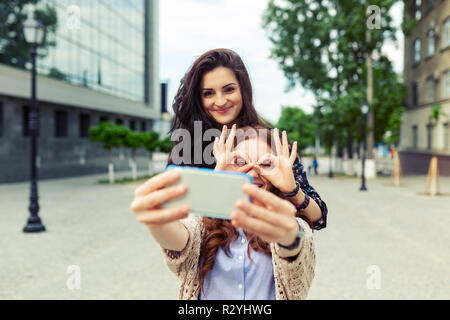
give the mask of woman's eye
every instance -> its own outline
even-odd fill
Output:
[[[203,94],[204,97],[207,97],[212,95],[212,92],[210,91],[205,91]]]
[[[271,166],[271,162],[269,161],[263,161],[265,162],[261,163],[261,166],[266,167],[270,167]]]
[[[245,160],[243,158],[237,158],[236,160],[236,164],[240,166],[246,165],[244,164],[246,163]]]
[[[227,89],[226,87],[226,92],[231,92],[235,90],[234,87],[228,87]]]

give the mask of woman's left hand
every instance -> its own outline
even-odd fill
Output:
[[[259,188],[253,185],[245,185],[242,190],[247,194],[252,197],[253,202],[239,200],[235,205],[238,210],[231,212],[231,221],[233,226],[244,229],[258,236],[266,242],[276,242],[287,246],[293,243],[299,231],[297,222],[295,218],[296,210],[294,205],[288,201],[280,198],[268,191]]]
[[[289,153],[289,146],[286,131],[282,131],[282,141],[280,141],[279,132],[277,128],[275,128],[273,134],[277,155],[270,153],[266,154],[258,161],[258,165],[262,168],[261,175],[271,182],[270,183],[281,191],[287,193],[291,192],[295,189],[296,185],[294,174],[292,168],[297,155],[297,142],[294,141],[290,155]]]

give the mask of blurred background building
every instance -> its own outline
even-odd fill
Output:
[[[152,130],[155,122],[161,122],[161,92],[158,55],[159,17],[157,0],[116,0],[112,1],[94,0],[43,0],[29,8],[25,8],[17,1],[2,1],[2,17],[0,49],[0,182],[23,181],[29,179],[29,128],[30,75],[29,50],[23,46],[23,36],[19,37],[22,28],[21,23],[27,10],[51,12],[45,19],[54,20],[53,31],[47,29],[46,40],[47,45],[40,49],[37,64],[37,91],[39,114],[38,163],[40,179],[105,172],[108,164],[107,153],[99,144],[94,144],[89,141],[88,127],[107,121],[126,126],[133,130],[142,131]],[[128,150],[114,150],[116,170],[128,169]],[[137,152],[138,158],[147,167],[148,153],[142,149]]]
[[[404,82],[407,87],[406,110],[403,119],[401,130],[400,156],[402,161],[402,168],[404,173],[426,173],[429,165],[431,156],[435,154],[438,158],[440,174],[450,175],[450,128],[449,124],[450,106],[450,1],[435,0],[413,0],[409,2],[405,12],[410,18],[416,20],[416,25],[405,38],[404,63]],[[439,121],[429,119],[434,109],[439,115]]]

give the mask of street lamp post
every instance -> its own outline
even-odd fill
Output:
[[[329,125],[328,128],[329,137],[330,145],[330,153],[329,174],[329,178],[333,178],[332,165],[332,144],[333,146],[332,139],[332,130],[333,126],[331,125]]]
[[[29,119],[29,127],[31,147],[30,162],[30,203],[29,208],[30,216],[25,227],[24,227],[23,232],[41,232],[46,230],[38,214],[39,210],[38,195],[38,183],[36,159],[37,157],[37,136],[39,124],[36,96],[36,60],[37,48],[42,42],[44,34],[44,29],[42,25],[34,19],[29,17],[24,23],[24,34],[26,42],[30,45],[30,53],[32,66],[31,75],[31,99]]]
[[[361,112],[363,115],[363,144],[362,165],[362,170],[361,177],[362,181],[360,191],[367,191],[365,179],[365,169],[366,149],[366,135],[367,119],[367,115],[369,111],[369,105],[365,102],[364,102],[361,107]]]

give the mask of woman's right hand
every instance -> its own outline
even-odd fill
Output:
[[[232,151],[233,147],[234,139],[236,135],[236,124],[234,124],[227,138],[227,126],[224,124],[220,138],[216,138],[214,142],[213,150],[213,154],[216,160],[215,170],[245,172],[249,170],[248,159],[247,155],[237,151]],[[243,163],[239,163],[240,160]]]
[[[136,213],[136,217],[138,221],[145,224],[150,228],[154,226],[158,226],[182,219],[187,217],[190,208],[186,205],[172,208],[162,208],[162,204],[171,199],[177,198],[186,192],[186,186],[179,185],[166,187],[179,179],[179,173],[173,170],[168,170],[149,179],[135,190],[134,194],[134,198],[130,206],[131,210]]]

